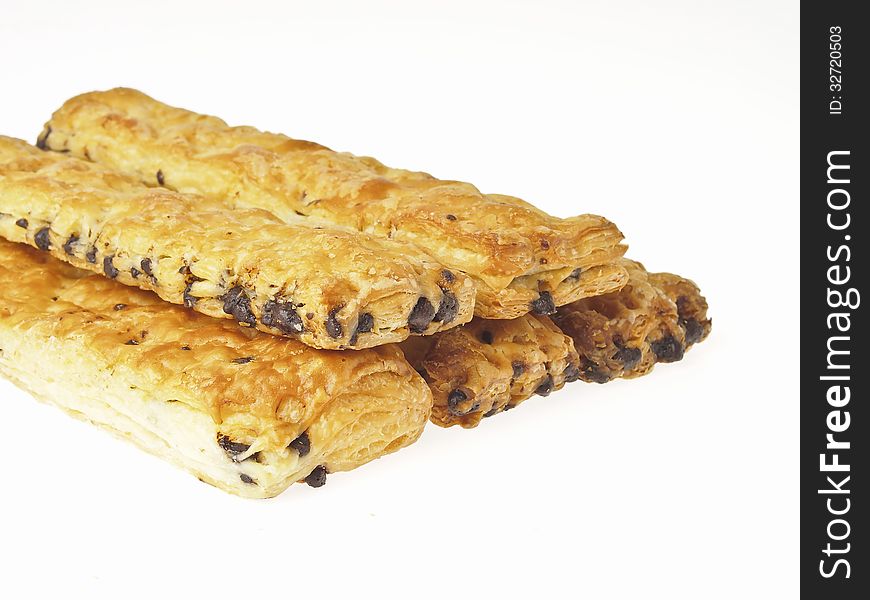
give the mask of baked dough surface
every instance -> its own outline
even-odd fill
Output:
[[[618,292],[581,300],[560,308],[553,320],[572,339],[581,357],[581,380],[603,383],[618,377],[630,378],[645,375],[651,371],[656,363],[680,361],[687,350],[707,337],[711,331],[712,321],[707,315],[708,306],[697,285],[692,281],[670,273],[648,273],[641,263],[623,258],[623,263],[629,275],[628,284]]]
[[[571,339],[560,331],[548,317],[528,314],[513,320],[489,320],[476,318],[466,325],[430,337],[409,339],[400,344],[408,360],[424,377],[432,390],[434,402],[431,421],[442,426],[459,425],[468,428],[477,426],[481,419],[513,408],[535,394],[545,396],[578,378],[580,361]]]
[[[225,199],[239,207],[264,209],[287,221],[302,213],[385,238],[410,242],[451,268],[470,274],[477,284],[476,315],[487,318],[514,318],[531,311],[542,315],[577,299],[615,291],[623,285],[627,276],[616,260],[625,252],[620,231],[605,218],[589,214],[566,219],[556,218],[515,197],[482,193],[471,184],[437,179],[425,173],[390,168],[371,158],[336,152],[317,144],[245,127],[231,127],[219,119],[168,106],[132,89],[120,89],[85,94],[69,100],[54,114],[39,139],[40,146],[95,161],[135,175],[148,184]]]
[[[434,405],[431,420],[441,426],[475,427],[484,418],[513,407],[535,394],[545,395],[576,379],[602,383],[617,377],[632,378],[649,373],[657,362],[673,362],[681,359],[686,349],[708,337],[712,322],[707,316],[707,303],[697,286],[689,280],[669,273],[648,273],[640,263],[623,259],[623,265],[629,274],[629,282],[621,291],[604,296],[586,299],[561,307],[552,321],[546,317],[528,315],[512,320],[488,320],[476,318],[464,326],[426,338],[410,338],[400,344],[410,363],[424,376],[433,393]]]
[[[134,178],[64,154],[44,152],[19,140],[0,136],[0,237],[30,244],[80,268],[102,273],[123,283],[154,291],[169,302],[185,305],[213,317],[230,318],[273,334],[289,336],[318,348],[364,348],[401,340],[412,334],[429,334],[466,322],[473,316],[474,286],[471,279],[421,254],[380,239],[297,215],[284,221],[264,210],[231,209],[217,200],[145,186]]]
[[[420,435],[430,413],[431,393],[394,344],[361,351],[336,352],[312,349],[296,341],[243,328],[230,321],[213,319],[164,302],[154,295],[69,266],[33,248],[0,240],[0,372],[39,398],[105,428],[228,492],[249,497],[272,497],[299,479],[319,486],[327,473],[352,469],[413,442]]]

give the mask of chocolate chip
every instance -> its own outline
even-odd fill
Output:
[[[47,141],[53,129],[49,126],[41,133],[37,139],[36,143],[36,147],[42,150],[48,150]]]
[[[463,390],[456,389],[451,391],[447,398],[448,408],[452,414],[456,414],[455,412],[459,404],[467,400],[467,395]]]
[[[18,219],[15,223],[18,227],[22,228],[27,229],[29,223],[27,219],[21,218],[22,219]]]
[[[556,312],[556,308],[550,292],[544,291],[539,293],[539,298],[530,303],[531,310],[534,314],[541,315],[548,315]]]
[[[183,351],[191,351],[191,350],[190,346],[186,345],[184,345],[179,348]]]
[[[569,364],[563,372],[564,381],[568,383],[576,381],[580,378],[580,370],[578,365],[574,364]]]
[[[125,345],[130,345],[132,346],[139,345],[139,343],[138,341],[134,339],[131,339],[126,342],[125,341]]]
[[[506,411],[514,409],[516,406],[516,404],[508,404],[503,407],[502,412],[506,412]]]
[[[521,376],[525,372],[526,366],[523,362],[519,361],[512,361],[513,378],[515,379]]]
[[[131,267],[131,275],[134,279],[138,278],[141,274],[141,271],[135,267]]]
[[[323,486],[326,482],[326,479],[328,472],[324,466],[320,465],[315,468],[304,480],[308,485],[315,488]]]
[[[457,219],[458,218],[454,215],[452,214],[448,214],[447,213],[446,218],[451,221],[456,221]]]
[[[679,318],[688,318],[687,314],[690,307],[689,299],[684,295],[682,295],[677,298],[676,303],[678,311]]]
[[[661,339],[650,343],[651,348],[660,362],[675,362],[683,359],[684,349],[681,343],[670,334]]]
[[[151,277],[155,277],[152,270],[152,260],[149,258],[143,258],[140,263],[141,270],[147,275]]]
[[[92,247],[87,251],[86,255],[86,259],[88,263],[95,264],[96,262],[96,255],[97,251],[96,247]]]
[[[232,362],[235,364],[246,364],[251,362],[255,359],[254,358],[253,356],[249,356],[245,357],[241,357],[233,359]]]
[[[536,394],[543,396],[547,396],[552,392],[554,382],[552,376],[548,375],[543,382],[539,385],[535,391]]]
[[[441,273],[442,277],[446,283],[451,283],[455,281],[455,276],[450,270],[444,269]]]
[[[374,323],[373,316],[369,313],[364,313],[359,316],[357,326],[349,341],[349,345],[356,345],[359,333],[367,333],[372,331]]]
[[[493,416],[499,412],[499,408],[498,407],[494,407],[482,415],[483,418],[488,418],[492,416]]]
[[[227,314],[232,315],[238,322],[247,324],[253,326],[256,324],[256,319],[251,310],[250,300],[245,291],[241,286],[235,286],[222,296],[223,302],[223,311]]]
[[[315,314],[311,312],[307,312],[309,313],[306,313],[306,318],[309,320],[313,320],[315,316]]]
[[[253,478],[246,474],[242,473],[241,475],[240,473],[240,478],[243,483],[257,485],[257,482]]]
[[[475,402],[469,406],[465,407],[459,406],[466,402],[469,398],[467,393],[460,389],[454,389],[448,396],[447,400],[448,410],[449,413],[455,416],[463,416],[478,410],[479,406],[479,402]]]
[[[576,280],[579,279],[582,272],[582,269],[578,267],[573,270],[566,279],[572,279]]]
[[[66,254],[71,256],[74,255],[73,247],[80,239],[78,235],[72,234],[64,244],[63,248]]]
[[[550,248],[550,244],[548,240],[544,239],[540,239],[540,244],[542,249],[546,250]]]
[[[296,311],[295,305],[290,302],[284,302],[269,300],[264,304],[263,311],[261,318],[261,323],[267,326],[274,327],[285,334],[300,334],[304,329],[303,323],[301,318]]]
[[[193,308],[199,299],[189,294],[192,288],[193,281],[186,284],[183,294],[183,305],[188,308]]]
[[[162,170],[158,170],[156,174],[156,178],[159,185],[163,186],[165,181],[164,180],[164,176]]]
[[[217,440],[218,445],[235,461],[237,456],[248,451],[251,445],[234,441],[228,436],[218,433]]]
[[[106,276],[112,279],[116,278],[119,273],[118,269],[113,265],[113,256],[108,256],[103,259],[103,270]]]
[[[120,311],[126,308],[127,305],[122,303],[121,303],[114,305],[113,309],[116,311]]]
[[[485,330],[480,333],[479,339],[484,343],[490,345],[493,343],[493,335],[491,331]]]
[[[37,247],[41,250],[46,251],[50,249],[51,242],[50,239],[50,228],[46,227],[37,231],[34,237],[34,241]]]
[[[307,432],[303,432],[302,434],[291,442],[287,447],[293,449],[298,452],[299,457],[304,457],[310,452],[311,446],[310,439]]]
[[[620,361],[623,365],[623,369],[627,371],[634,368],[642,358],[642,351],[638,348],[627,347],[621,346],[613,356],[614,359]]]
[[[684,328],[685,332],[686,344],[689,345],[696,343],[702,338],[704,329],[700,322],[696,318],[680,319],[680,325]]]
[[[343,327],[336,317],[337,313],[341,310],[342,306],[338,306],[330,311],[326,323],[326,329],[329,336],[335,339],[342,337],[343,333]]]
[[[543,265],[548,264],[548,260],[545,258],[540,258],[539,261],[539,263]]]
[[[447,324],[454,320],[458,313],[458,301],[455,295],[446,290],[442,289],[443,294],[441,302],[437,311],[431,321]]]
[[[612,375],[602,370],[598,364],[589,360],[584,357],[582,363],[582,376],[585,381],[602,384],[612,380]]]
[[[424,297],[420,297],[411,312],[408,318],[409,329],[413,333],[424,333],[434,318],[436,312],[434,307],[430,301]]]
[[[357,329],[356,328],[357,333],[367,333],[373,331],[374,321],[372,313],[364,313],[359,316],[358,320]]]

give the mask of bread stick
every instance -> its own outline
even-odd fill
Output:
[[[432,422],[442,426],[460,425],[466,428],[476,427],[482,419],[513,408],[533,395],[546,396],[579,377],[580,359],[570,338],[560,331],[548,317],[528,314],[512,320],[488,320],[476,318],[466,325],[430,337],[409,339],[401,344],[407,359],[421,374],[430,386],[433,396]]]
[[[625,251],[619,229],[602,217],[589,214],[567,219],[553,217],[515,197],[482,193],[471,184],[437,179],[425,173],[390,168],[371,158],[336,152],[317,144],[245,127],[230,127],[221,120],[165,105],[133,89],[119,89],[85,94],[72,99],[53,115],[39,139],[39,146],[95,161],[134,175],[148,184],[232,201],[237,207],[264,209],[289,222],[299,215],[313,216],[383,238],[412,243],[450,268],[470,275],[477,284],[476,316],[497,319],[515,318],[527,313],[550,314],[558,307],[578,299],[615,291],[625,283],[626,273],[616,261]]]
[[[581,358],[580,378],[586,381],[603,383],[618,377],[629,378],[638,377],[649,373],[656,363],[676,362],[683,358],[685,351],[708,336],[713,323],[707,315],[708,306],[697,285],[689,280],[670,273],[648,273],[641,263],[623,259],[623,263],[629,274],[628,284],[620,291],[598,297],[584,299],[560,308],[553,318],[559,328],[572,338]]]
[[[236,495],[255,498],[275,496],[296,480],[322,486],[328,473],[349,470],[409,444],[419,437],[431,409],[431,393],[394,344],[361,351],[335,352],[312,349],[296,341],[269,335],[163,302],[157,296],[69,266],[36,249],[0,240],[0,373],[36,397],[95,424],[188,471],[204,481]]]
[[[143,289],[155,291],[163,299],[215,317],[229,318],[273,334],[288,336],[318,348],[364,348],[402,340],[412,334],[430,334],[468,321],[473,315],[474,286],[470,278],[423,255],[373,237],[299,216],[287,223],[262,209],[230,209],[216,200],[149,187],[128,176],[64,154],[44,152],[17,139],[0,137],[0,236],[12,241],[27,243],[73,265]]]
[[[673,362],[682,358],[685,351],[708,336],[712,322],[707,316],[707,303],[697,286],[689,280],[669,273],[649,273],[637,262],[624,260],[623,265],[629,274],[629,283],[619,292],[580,301],[560,308],[554,318],[528,315],[511,320],[488,320],[476,318],[466,325],[425,338],[410,338],[400,344],[410,363],[424,376],[432,391],[434,404],[431,421],[442,426],[476,427],[482,419],[512,408],[534,395],[546,395],[575,380],[603,383],[618,377],[633,378],[649,373],[657,362]]]

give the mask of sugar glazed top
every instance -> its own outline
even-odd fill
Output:
[[[605,218],[589,214],[566,219],[555,218],[516,197],[482,193],[471,184],[437,179],[425,173],[390,168],[371,158],[336,152],[315,143],[259,131],[250,127],[229,127],[224,121],[165,105],[137,91],[123,88],[104,92],[94,92],[73,98],[54,114],[39,139],[43,148],[68,152],[137,175],[141,180],[173,189],[232,200],[240,208],[261,208],[287,221],[299,215],[313,216],[381,237],[411,242],[449,267],[469,273],[478,283],[476,315],[491,318],[513,318],[530,311],[545,315],[571,301],[616,290],[624,284],[626,273],[615,261],[625,252],[620,231]]]
[[[363,348],[402,340],[410,334],[428,334],[469,321],[473,313],[474,283],[465,275],[448,269],[426,255],[380,239],[302,217],[287,222],[264,210],[232,210],[216,199],[145,186],[135,178],[62,154],[42,151],[19,140],[0,136],[0,235],[12,241],[28,243],[78,267],[98,272],[126,284],[154,291],[164,299],[216,317],[233,318],[244,325],[295,338],[311,346],[334,349],[346,347]]]
[[[222,449],[229,463],[256,477],[236,479],[244,496],[273,497],[293,481],[329,472],[348,470],[416,441],[427,421],[432,400],[427,386],[394,345],[349,352],[335,352],[313,349],[294,340],[270,335],[223,320],[213,319],[160,300],[154,295],[69,266],[36,249],[0,240],[0,334],[9,358],[15,345],[49,343],[54,354],[51,358],[59,376],[98,377],[97,373],[111,373],[111,379],[129,384],[131,401],[184,407],[213,421],[216,434],[203,452]]]

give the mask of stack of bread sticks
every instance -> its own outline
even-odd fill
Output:
[[[674,362],[711,332],[706,302],[694,282],[672,274],[647,272],[640,263],[624,258],[623,236],[613,223],[597,215],[556,218],[515,197],[482,193],[470,184],[385,166],[381,162],[249,127],[230,127],[220,119],[169,106],[129,88],[75,96],[54,113],[34,145],[0,136],[0,324],[0,372],[31,394],[127,439],[224,490],[244,497],[272,497],[296,481],[323,486],[328,474],[351,469],[415,442],[427,422],[470,428],[537,395],[545,396],[576,380],[599,383],[644,375],[658,362]]]

